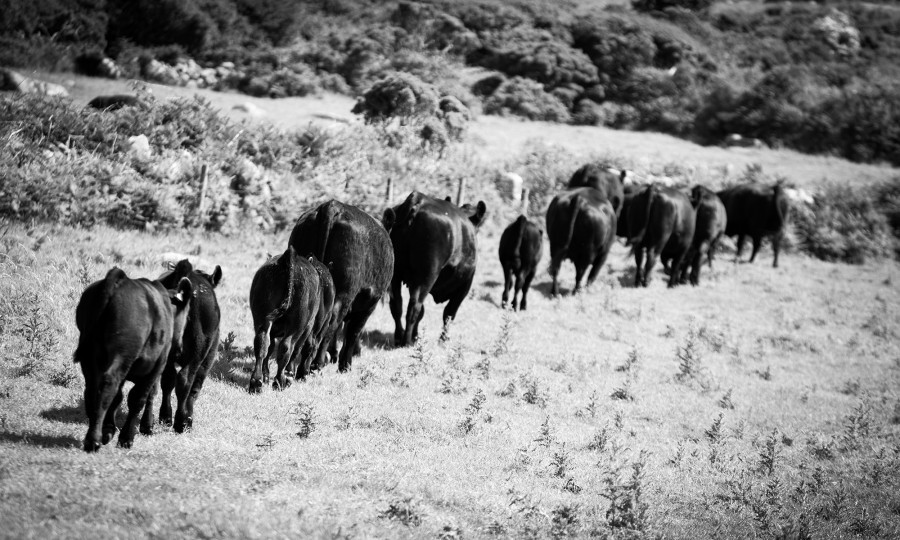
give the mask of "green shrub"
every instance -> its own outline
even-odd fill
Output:
[[[791,213],[799,249],[823,260],[860,264],[871,258],[890,257],[896,248],[897,238],[893,236],[888,217],[877,208],[875,190],[844,185],[832,184],[816,195],[815,204],[810,208],[799,208]]]
[[[395,118],[405,122],[418,118],[427,117],[434,115],[438,105],[438,98],[437,93],[433,86],[410,74],[402,73],[396,73],[386,77],[374,85],[361,96],[352,110],[353,114],[361,114],[367,123],[390,121]]]
[[[513,77],[502,84],[484,103],[484,110],[485,114],[509,115],[520,116],[532,120],[539,120],[555,122],[568,122],[570,118],[569,112],[564,104],[556,97],[546,92],[540,83],[521,77]]]
[[[525,77],[541,83],[548,90],[566,85],[573,84],[584,87],[594,85],[599,82],[597,69],[583,52],[553,38],[549,33],[542,32],[535,36],[526,36],[524,41],[521,37],[506,35],[501,41],[501,46],[483,53],[476,63],[481,66],[503,72],[509,76]]]

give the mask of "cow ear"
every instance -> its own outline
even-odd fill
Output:
[[[221,267],[217,264],[211,276],[211,284],[214,289],[220,282],[222,278],[223,273]]]
[[[170,291],[170,302],[179,309],[184,307],[188,304],[193,293],[193,287],[189,279],[185,277],[182,277],[178,284],[177,289]]]
[[[387,208],[384,213],[382,221],[383,225],[389,233],[392,229],[396,220],[396,214],[393,208]]]
[[[486,212],[486,206],[483,201],[479,201],[477,204],[475,213],[469,218],[472,223],[478,228],[482,223]]]

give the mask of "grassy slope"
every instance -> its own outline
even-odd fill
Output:
[[[831,499],[842,502],[831,521],[826,511],[809,516],[816,538],[861,533],[886,538],[900,534],[897,464],[900,430],[894,419],[900,370],[898,362],[897,264],[833,265],[789,254],[780,269],[771,269],[768,251],[756,265],[732,265],[725,254],[700,287],[666,291],[659,272],[647,290],[629,288],[632,266],[623,247],[616,246],[598,284],[584,296],[550,300],[544,259],[528,312],[513,315],[508,354],[493,355],[503,324],[496,230],[481,232],[479,269],[472,295],[463,305],[449,345],[435,345],[441,310],[429,301],[424,320],[426,367],[416,368],[415,351],[389,348],[393,325],[385,305],[371,319],[364,349],[351,374],[340,376],[332,370],[280,393],[247,396],[247,354],[222,360],[199,400],[194,432],[180,436],[161,426],[152,438],[139,438],[130,452],[108,447],[91,457],[78,449],[86,428],[80,397],[82,381],[69,359],[78,335],[71,318],[84,280],[99,279],[114,262],[133,275],[157,275],[156,253],[202,249],[202,257],[223,265],[226,278],[217,292],[223,309],[222,335],[233,331],[238,352],[253,344],[246,296],[253,273],[266,255],[282,250],[288,234],[238,237],[178,235],[156,236],[134,232],[14,226],[3,236],[0,269],[3,312],[22,315],[2,322],[17,330],[36,304],[46,325],[33,356],[40,360],[33,375],[18,376],[29,352],[26,337],[7,330],[0,352],[0,536],[224,537],[434,537],[446,525],[458,526],[466,537],[482,537],[496,520],[510,537],[551,534],[550,512],[561,505],[576,505],[580,535],[603,523],[608,501],[602,494],[608,464],[634,461],[642,449],[648,452],[643,494],[650,529],[675,538],[751,536],[754,520],[747,506],[726,504],[728,481],[761,494],[772,479],[754,471],[766,436],[776,427],[781,434],[774,501],[788,504],[790,492],[818,466],[826,478],[808,506],[823,509]],[[482,151],[500,154],[521,144],[522,131],[589,146],[605,141],[650,141],[653,162],[694,152],[698,161],[753,152],[705,149],[666,137],[524,123],[482,117],[473,130],[487,142]],[[889,169],[825,162],[791,153],[758,151],[790,170],[809,169],[809,183],[839,167],[890,175]],[[708,391],[695,381],[677,382],[676,348],[684,345],[691,327],[709,337],[697,340]],[[848,417],[860,402],[871,403],[870,431],[843,443]],[[640,356],[629,402],[610,398],[627,377],[617,370],[634,347]],[[410,527],[378,515],[406,498],[423,523]],[[487,397],[471,434],[463,436],[458,427],[477,389]],[[308,440],[296,437],[299,403],[313,405],[316,429]],[[721,443],[713,445],[703,433],[724,412]],[[602,452],[586,448],[590,439],[605,428],[610,440]],[[529,380],[546,399],[546,408],[527,403]],[[547,419],[555,440],[547,449],[536,442]],[[551,464],[555,454],[567,455],[565,474],[556,478]],[[539,511],[531,514],[510,501],[525,494]],[[716,403],[731,388],[734,409],[723,409]],[[74,377],[62,386],[47,382],[60,371]],[[812,453],[833,438],[832,458]],[[489,377],[479,375],[484,350],[489,352]],[[569,477],[582,489],[577,495],[562,488]],[[563,285],[569,288],[574,271],[566,264]],[[511,381],[516,385],[510,397],[498,395]],[[585,411],[595,395],[595,417]],[[630,156],[627,144],[612,149]]]

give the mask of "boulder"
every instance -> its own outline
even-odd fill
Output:
[[[55,96],[68,97],[69,94],[65,87],[61,85],[33,79],[26,77],[15,71],[6,69],[0,69],[0,90],[39,94],[49,96]]]

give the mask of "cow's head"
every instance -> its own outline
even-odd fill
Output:
[[[172,342],[172,349],[174,353],[180,354],[182,349],[183,336],[190,308],[191,299],[193,294],[193,287],[190,281],[187,277],[182,277],[179,281],[177,287],[168,291],[170,301],[174,307],[174,318]]]
[[[483,222],[486,211],[486,204],[482,201],[478,201],[477,205],[474,206],[468,203],[462,206],[461,208],[476,228],[479,228]]]

